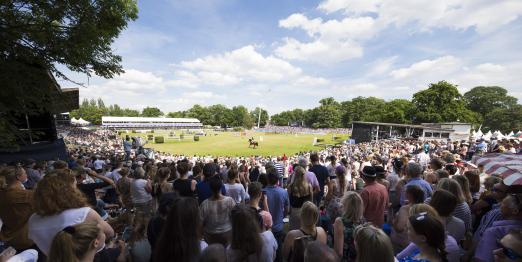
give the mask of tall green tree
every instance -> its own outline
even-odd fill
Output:
[[[507,90],[501,87],[497,86],[478,86],[473,88],[469,91],[464,94],[464,99],[468,108],[473,111],[478,113],[484,118],[491,112],[496,109],[507,109],[517,105],[517,100],[515,97],[507,95]]]
[[[253,120],[254,124],[254,126],[257,126],[258,120],[260,120],[260,126],[264,127],[267,123],[269,118],[269,115],[267,111],[259,107],[256,107],[255,109],[250,112],[251,119]],[[261,112],[260,114],[258,113]],[[260,119],[259,117],[260,115]]]
[[[522,105],[518,104],[507,108],[497,107],[487,114],[485,118],[484,128],[487,130],[492,130],[494,131],[499,130],[505,133],[509,133],[511,131],[517,132],[517,130],[522,130]]]
[[[247,108],[243,106],[235,106],[232,108],[233,122],[233,126],[249,128],[252,128],[253,124],[253,121],[249,113]]]
[[[146,117],[158,117],[163,116],[163,112],[158,108],[154,107],[147,107],[142,110],[141,116]]]
[[[341,119],[340,104],[336,101],[335,101],[333,97],[329,97],[319,100],[320,106],[314,109],[313,116],[313,122],[311,125],[312,127],[316,128],[341,127]]]
[[[413,105],[411,101],[404,99],[395,99],[385,103],[384,109],[380,121],[384,122],[393,123],[411,123],[413,114]]]
[[[456,86],[445,81],[439,81],[441,82],[429,84],[429,88],[418,92],[413,95],[412,104],[413,102],[413,109],[415,112],[415,122],[447,122],[456,121],[476,123],[480,120],[478,114],[468,109],[462,95],[459,92]]]

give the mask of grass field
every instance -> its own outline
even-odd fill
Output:
[[[260,155],[264,156],[285,154],[292,155],[300,151],[319,150],[323,149],[325,145],[330,145],[339,143],[348,138],[346,136],[334,135],[339,138],[334,141],[332,134],[323,135],[293,134],[270,134],[254,132],[250,132],[245,136],[239,136],[237,132],[207,132],[207,136],[200,136],[200,141],[194,141],[192,135],[186,135],[183,140],[178,139],[181,132],[177,131],[175,137],[170,139],[168,131],[157,131],[151,135],[158,136],[164,136],[165,143],[155,145],[154,141],[150,141],[144,146],[153,148],[157,151],[173,153],[174,154],[195,155],[234,156],[245,156]],[[254,149],[248,147],[248,138],[253,136],[260,146]],[[312,145],[315,136],[319,139],[324,139],[324,141],[315,146]],[[148,134],[129,134],[131,136],[141,136],[146,138]],[[126,135],[122,133],[122,138]]]

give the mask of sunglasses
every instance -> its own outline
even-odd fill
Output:
[[[500,241],[501,240],[497,240],[497,245],[501,247],[502,249],[503,254],[508,258],[512,260],[522,259],[522,255],[520,255],[513,250],[513,249],[505,247]]]

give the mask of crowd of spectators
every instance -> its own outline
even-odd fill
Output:
[[[69,147],[69,159],[42,161],[27,160],[0,166],[0,261],[299,261],[520,261],[522,257],[522,195],[519,187],[506,185],[498,175],[485,173],[483,166],[475,166],[468,161],[471,157],[500,151],[509,154],[522,154],[518,141],[500,141],[493,143],[450,142],[397,140],[330,147],[317,152],[303,152],[295,155],[264,157],[189,156],[157,153],[147,157],[127,140],[121,141],[114,131],[106,130],[87,130],[72,128],[63,133]]]

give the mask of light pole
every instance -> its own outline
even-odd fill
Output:
[[[261,107],[257,107],[259,108],[258,113],[258,122],[257,127],[259,130],[260,126],[261,112]]]

